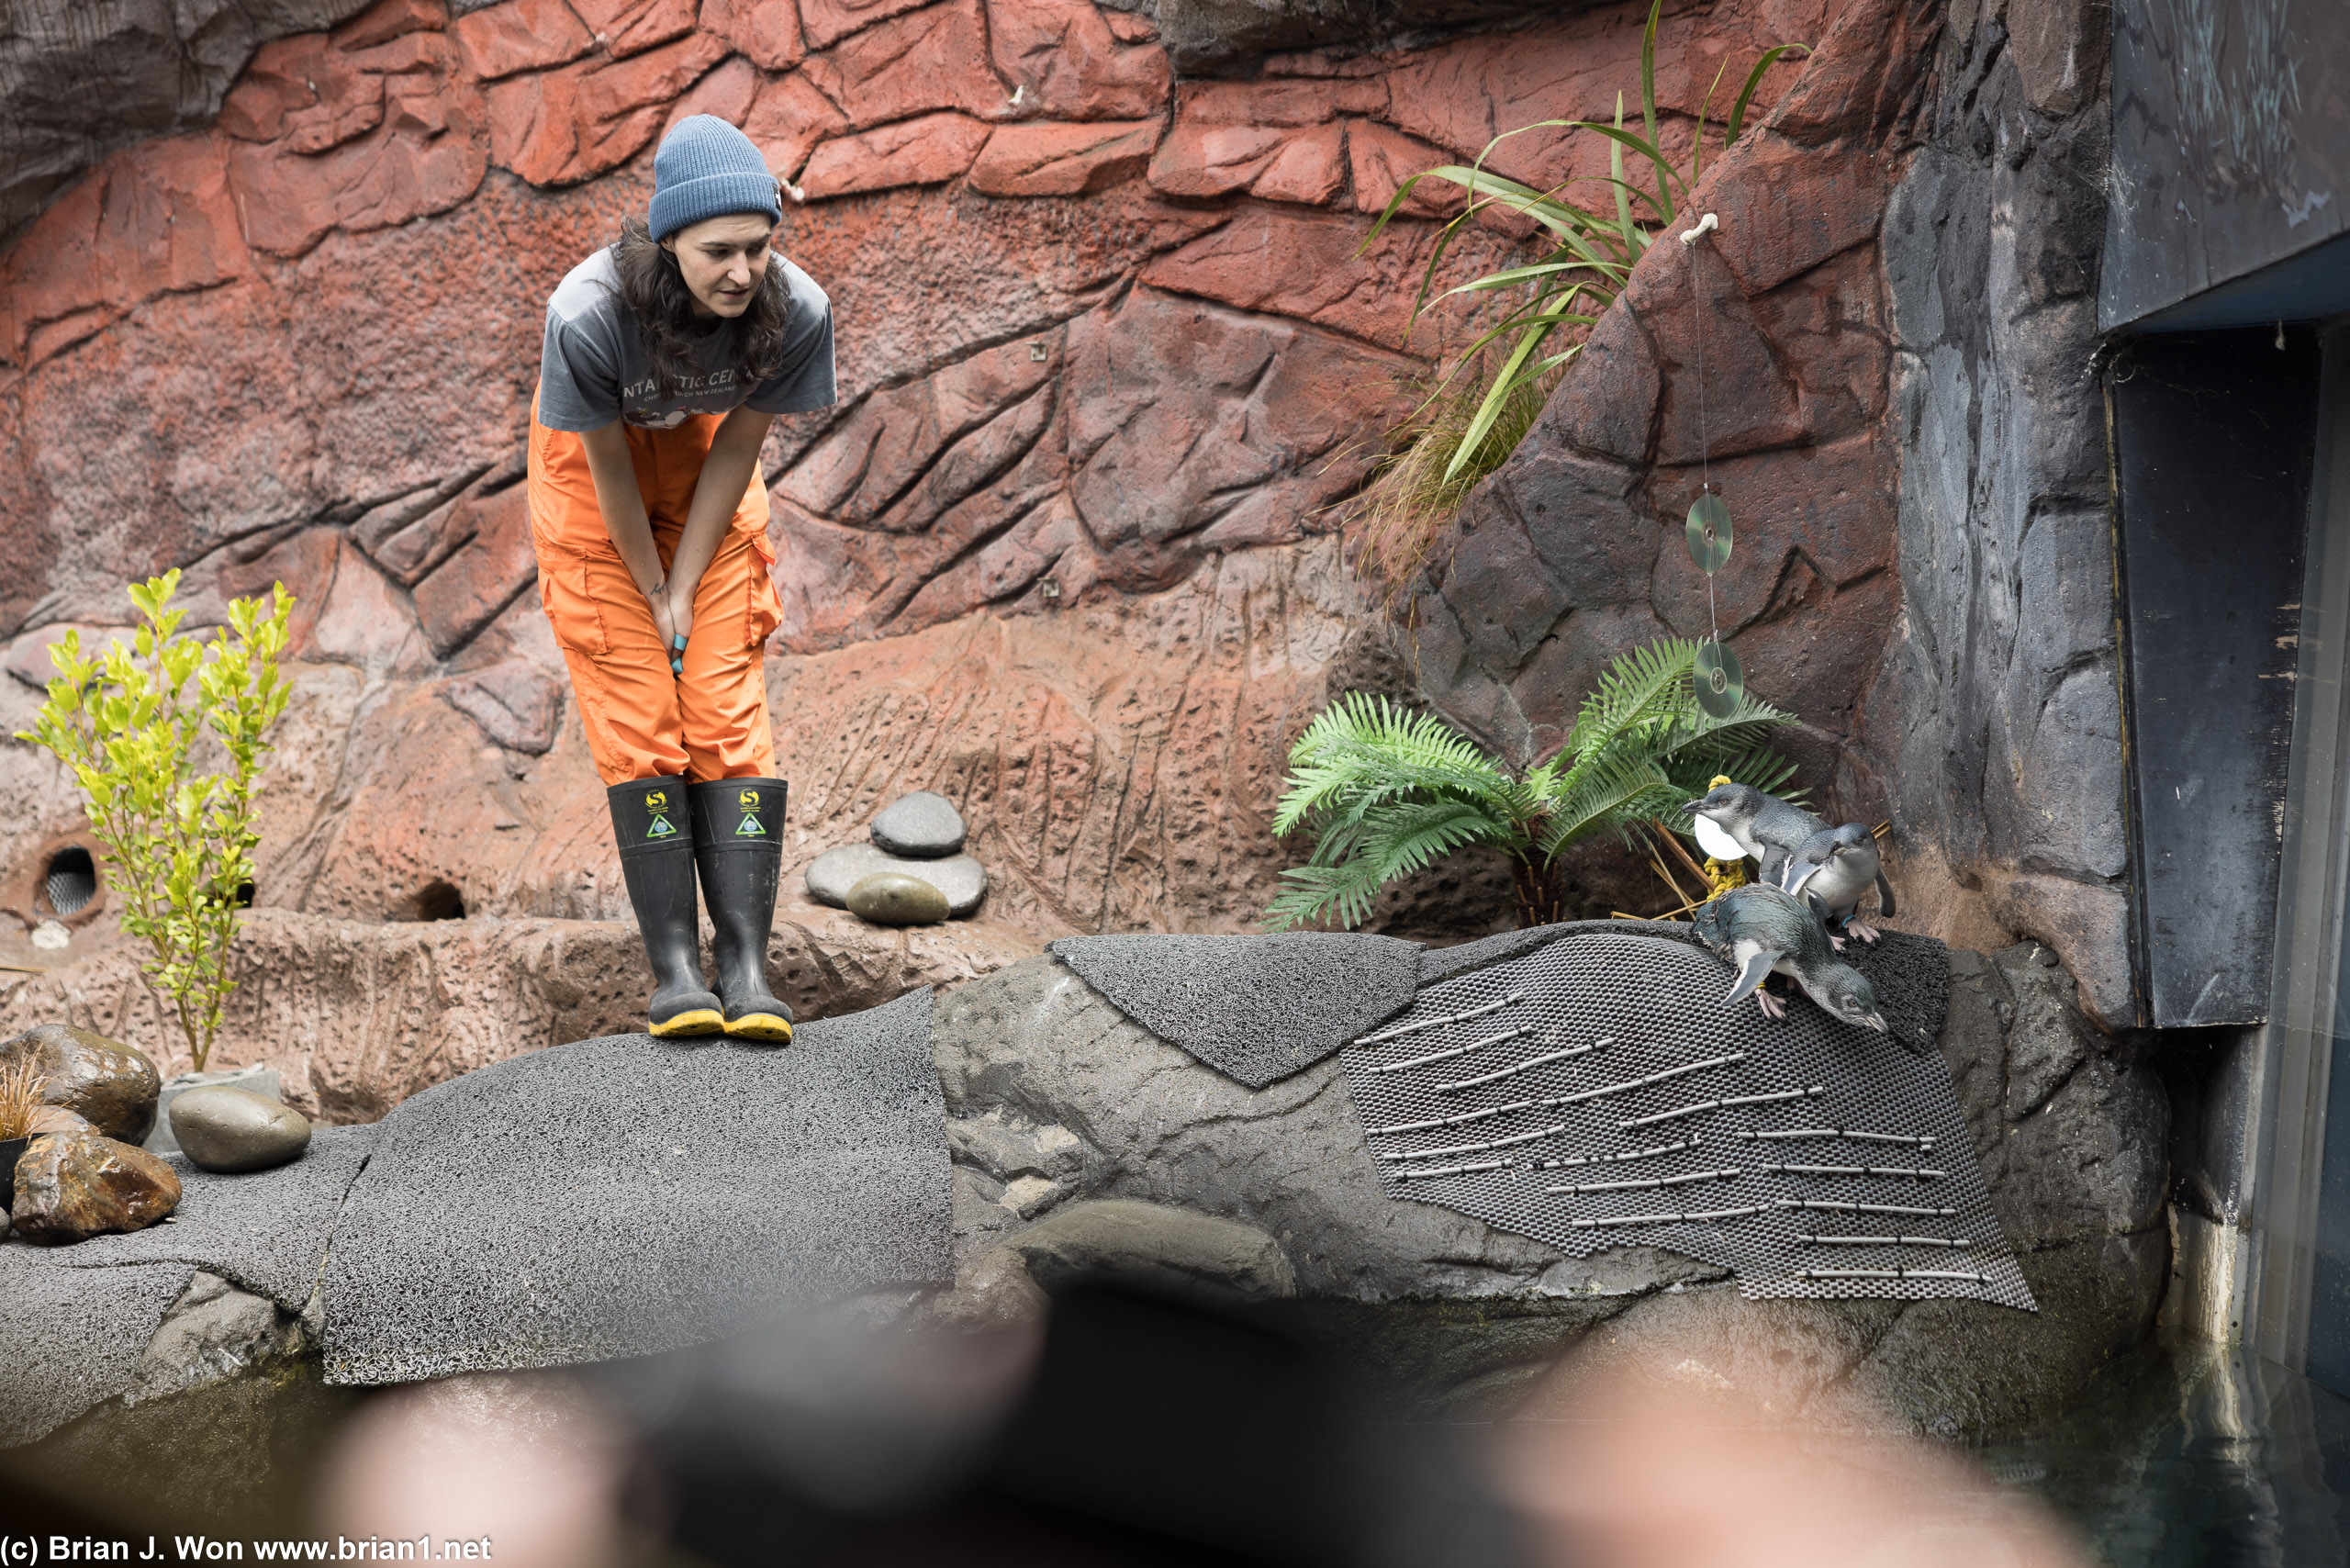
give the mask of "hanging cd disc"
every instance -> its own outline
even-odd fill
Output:
[[[1711,575],[1729,560],[1734,538],[1729,510],[1720,498],[1709,492],[1701,496],[1689,509],[1686,524],[1686,539],[1692,559],[1701,571]]]
[[[1737,710],[1744,692],[1742,669],[1735,654],[1710,637],[1696,647],[1693,670],[1693,683],[1696,702],[1705,712],[1718,719],[1728,717]]]

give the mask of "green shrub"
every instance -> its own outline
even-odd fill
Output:
[[[279,583],[268,603],[258,598],[231,602],[229,623],[207,641],[177,633],[186,610],[168,608],[182,575],[175,569],[128,590],[144,621],[131,646],[112,641],[98,657],[84,657],[75,632],[52,647],[53,678],[33,730],[17,735],[48,748],[72,769],[84,793],[91,829],[106,851],[123,929],[151,944],[154,958],[141,967],[151,988],[180,1023],[195,1069],[203,1071],[232,981],[226,969],[229,949],[254,869],[256,785],[267,747],[263,734],[285,708],[290,689],[277,668],[294,597]],[[196,773],[194,755],[207,728],[225,756],[226,771]]]
[[[1629,841],[1639,828],[1704,793],[1716,774],[1777,792],[1792,775],[1793,767],[1762,745],[1765,734],[1794,717],[1748,695],[1728,719],[1715,719],[1697,707],[1690,681],[1695,643],[1668,636],[1616,659],[1586,697],[1567,744],[1550,760],[1516,775],[1441,721],[1358,692],[1342,699],[1315,719],[1290,753],[1290,775],[1272,825],[1278,836],[1307,824],[1317,835],[1307,863],[1282,872],[1286,886],[1269,907],[1265,924],[1274,930],[1327,919],[1347,929],[1361,924],[1381,888],[1458,850],[1483,845],[1511,857],[1519,924],[1530,926],[1563,919],[1558,875],[1562,854],[1602,833]]]

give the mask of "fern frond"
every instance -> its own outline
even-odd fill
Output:
[[[1262,925],[1269,930],[1283,930],[1329,918],[1344,929],[1354,929],[1367,917],[1381,885],[1368,861],[1359,859],[1343,866],[1306,866],[1289,868],[1281,873],[1285,885],[1270,904]]]
[[[1645,757],[1603,757],[1593,759],[1573,790],[1561,799],[1537,838],[1537,846],[1546,858],[1595,834],[1610,831],[1622,837],[1631,823],[1655,812],[1675,798],[1674,787],[1657,762]]]
[[[1694,642],[1668,635],[1633,649],[1610,663],[1583,700],[1567,744],[1568,751],[1580,759],[1604,750],[1628,731],[1646,724],[1673,720],[1695,706],[1688,685],[1696,648]]]

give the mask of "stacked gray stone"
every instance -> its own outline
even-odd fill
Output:
[[[968,836],[968,824],[951,801],[934,791],[914,791],[893,801],[875,817],[869,830],[873,843],[841,846],[818,856],[804,875],[810,896],[820,902],[845,909],[877,924],[912,924],[968,916],[985,898],[988,876],[979,861],[961,851]],[[938,899],[926,897],[923,889],[934,890]]]

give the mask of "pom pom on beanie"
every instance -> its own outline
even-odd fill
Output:
[[[737,128],[716,117],[700,113],[683,119],[664,139],[655,157],[655,193],[650,203],[649,230],[655,241],[707,218],[741,213],[762,213],[771,222],[779,222],[782,215],[776,182],[756,146]]]

